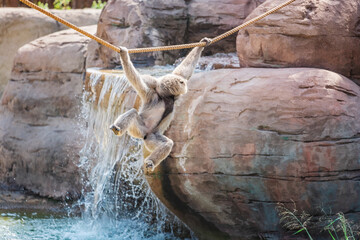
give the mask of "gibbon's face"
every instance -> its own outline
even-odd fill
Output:
[[[169,74],[160,79],[160,88],[161,94],[165,96],[172,95],[177,96],[183,94],[185,94],[187,91],[187,80],[179,76],[171,74]]]

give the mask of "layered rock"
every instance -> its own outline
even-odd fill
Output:
[[[0,8],[0,53],[1,51],[0,60],[0,95],[1,95],[10,77],[12,66],[16,52],[23,45],[35,39],[48,34],[65,29],[66,27],[45,15],[40,13],[35,10],[23,8]],[[96,24],[100,14],[100,10],[92,9],[82,9],[80,10],[51,10],[51,12],[60,17],[65,19],[78,26],[83,26]]]
[[[100,37],[114,44],[132,48],[178,44],[200,41],[204,37],[213,37],[242,23],[248,14],[258,5],[264,1],[236,0],[216,1],[196,0],[166,1],[162,0],[140,1],[131,0],[129,1],[121,1],[109,0],[100,17],[97,34]],[[119,64],[119,59],[116,53],[91,41],[91,51],[89,56],[87,65],[90,67],[94,66],[101,67],[113,67]],[[136,62],[144,64],[159,63],[173,63],[174,60],[179,57],[179,51],[170,51],[134,55],[133,58]],[[214,54],[218,52],[235,52],[235,37],[230,37],[220,43],[216,44],[205,50],[205,54]]]
[[[24,189],[34,194],[55,199],[75,199],[79,197],[82,184],[80,180],[80,172],[77,165],[79,151],[82,143],[80,134],[77,130],[79,126],[78,120],[79,106],[83,85],[83,73],[85,69],[87,46],[89,39],[71,30],[65,30],[38,39],[20,48],[15,58],[11,79],[8,84],[1,99],[0,114],[0,181],[6,188],[17,189]],[[95,34],[96,26],[84,27],[84,29]]]
[[[262,67],[316,67],[328,69],[344,75],[352,79],[357,79],[356,83],[360,85],[360,15],[359,11],[360,7],[360,0],[353,0],[345,1],[337,0],[333,1],[327,0],[323,1],[311,0],[305,1],[297,1],[260,21],[248,27],[244,31],[240,31],[237,40],[237,49],[241,66]],[[283,2],[280,0],[268,0],[252,12],[247,19],[250,19]]]
[[[161,165],[156,173],[147,177],[153,190],[166,206],[185,222],[202,239],[258,239],[258,236],[279,231],[279,220],[275,209],[276,203],[296,203],[297,207],[314,215],[322,214],[319,206],[325,206],[334,213],[343,212],[347,217],[356,221],[360,220],[360,207],[359,200],[360,184],[358,180],[360,176],[359,162],[360,150],[360,88],[350,80],[338,74],[325,70],[300,68],[278,69],[227,69],[195,74],[189,82],[189,92],[176,103],[176,112],[174,120],[166,134],[175,144],[172,153]]]

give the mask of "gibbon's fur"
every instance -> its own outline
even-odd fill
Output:
[[[129,81],[140,97],[142,102],[139,112],[134,108],[120,115],[110,127],[115,134],[121,136],[126,132],[133,137],[143,139],[146,147],[151,153],[144,161],[146,167],[152,171],[170,154],[173,144],[172,140],[163,135],[164,131],[169,127],[174,115],[174,103],[179,96],[187,92],[187,82],[192,75],[204,47],[195,47],[172,73],[159,78],[157,78],[147,75],[140,75],[133,65],[130,59],[127,48],[121,46],[120,58],[126,76]],[[205,38],[200,41],[209,43],[211,39]]]

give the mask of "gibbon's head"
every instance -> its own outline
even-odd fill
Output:
[[[158,89],[160,95],[165,96],[169,96],[171,95],[178,96],[187,92],[187,83],[186,79],[180,76],[172,74],[168,74],[161,78],[160,79]]]

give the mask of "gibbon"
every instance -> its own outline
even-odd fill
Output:
[[[146,168],[152,171],[170,154],[173,146],[173,141],[167,137],[163,135],[164,131],[169,127],[174,115],[174,104],[180,95],[187,93],[187,83],[194,71],[204,47],[195,47],[172,73],[159,78],[157,78],[147,75],[140,75],[133,65],[130,59],[127,48],[121,47],[120,55],[121,61],[127,79],[136,91],[140,98],[142,103],[139,112],[134,108],[120,115],[110,127],[110,128],[116,135],[120,136],[127,132],[130,136],[144,140],[145,146],[151,153],[144,161]],[[205,42],[207,46],[211,40],[206,37],[199,42]]]

